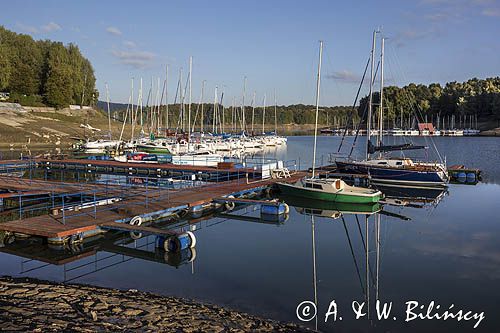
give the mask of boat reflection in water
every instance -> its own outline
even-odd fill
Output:
[[[382,205],[378,203],[357,204],[351,203],[343,203],[315,200],[305,198],[286,195],[279,195],[280,200],[286,202],[289,206],[293,206],[298,213],[305,215],[313,215],[323,217],[336,219],[340,218],[342,214],[354,214],[371,215],[381,210],[382,209]]]
[[[376,187],[386,195],[379,203],[369,204],[355,204],[328,202],[283,195],[278,197],[292,207],[300,214],[309,216],[311,225],[312,265],[313,291],[312,299],[317,309],[329,305],[319,304],[319,299],[317,287],[316,242],[315,220],[319,217],[333,219],[341,222],[345,233],[347,245],[354,265],[362,296],[367,305],[365,318],[370,326],[374,325],[376,303],[381,297],[381,290],[379,281],[381,269],[381,247],[384,242],[381,238],[381,231],[384,227],[382,222],[390,222],[387,218],[382,221],[382,216],[402,220],[410,220],[409,217],[383,209],[392,206],[403,208],[416,208],[435,207],[448,194],[447,190],[437,189]],[[314,330],[318,330],[318,320],[315,316]],[[348,217],[352,217],[354,219],[348,222]],[[387,232],[383,232],[384,236],[387,237]],[[328,325],[321,322],[320,325]]]
[[[428,206],[437,206],[443,199],[449,193],[447,189],[438,189],[412,188],[410,187],[406,188],[387,186],[376,186],[384,194],[385,198],[379,202],[390,205],[411,207],[416,208],[422,208]]]

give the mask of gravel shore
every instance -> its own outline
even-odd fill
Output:
[[[61,284],[33,279],[23,278],[0,277],[0,331],[33,331],[37,332],[58,331],[75,331],[90,332],[101,331],[130,332],[134,331],[157,332],[308,332],[310,331],[292,323],[283,323],[258,317],[212,305],[179,298],[161,296],[132,290],[126,291],[102,288],[85,285]]]

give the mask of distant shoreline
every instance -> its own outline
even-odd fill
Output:
[[[77,142],[76,140],[62,140],[60,144],[56,145],[55,143],[47,142],[32,142],[28,144],[24,141],[20,141],[0,142],[0,148],[4,150],[8,150],[12,148],[13,150],[26,149],[38,149],[49,148],[53,149],[57,148],[66,149],[71,148],[72,143]],[[278,135],[291,136],[310,136],[314,134],[312,129],[308,128],[313,125],[306,124],[308,125],[295,125],[298,126],[305,126],[302,129],[294,131],[278,131]],[[480,132],[477,136],[459,136],[462,137],[466,137],[470,138],[477,137],[500,137],[500,128],[494,129]],[[319,135],[328,137],[329,135]],[[437,136],[429,136],[434,138]],[[428,136],[421,136],[424,137],[430,137]],[[128,141],[128,138],[124,139]],[[421,137],[419,136],[413,136],[416,137]]]

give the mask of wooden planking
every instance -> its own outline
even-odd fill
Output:
[[[108,229],[119,230],[125,231],[136,232],[159,235],[168,236],[176,235],[177,233],[173,231],[169,230],[165,230],[157,228],[147,226],[143,226],[131,225],[126,223],[110,222],[101,224],[101,227]]]
[[[179,165],[168,163],[144,163],[124,162],[120,162],[112,160],[103,160],[69,159],[58,160],[46,159],[35,159],[34,161],[43,165],[43,164],[48,162],[52,164],[65,164],[79,165],[104,166],[133,168],[150,169],[155,170],[159,169],[164,170],[193,171],[212,172],[216,171],[227,172],[241,172],[239,173],[253,172],[253,168],[239,168],[219,169],[216,167],[202,166]]]
[[[218,198],[236,192],[271,185],[279,181],[293,182],[304,176],[305,172],[299,172],[286,179],[270,179],[248,184],[241,179],[217,184],[211,184],[170,192],[168,197],[157,197],[157,192],[153,191],[148,192],[148,199],[147,203],[145,191],[136,196],[126,198],[119,202],[105,206],[107,210],[102,210],[102,207],[97,209],[97,219],[93,214],[93,207],[84,209],[77,212],[65,212],[66,224],[62,224],[62,215],[57,216],[45,215],[24,219],[0,223],[0,230],[15,232],[51,238],[64,237],[87,231],[95,230],[99,227],[123,218],[166,209],[183,205],[194,206],[212,202],[214,198]]]

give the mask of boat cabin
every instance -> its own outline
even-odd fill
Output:
[[[322,180],[314,179],[309,179],[304,181],[304,187],[331,192],[337,192],[344,189],[344,182],[340,179],[326,179]]]
[[[401,167],[401,168],[410,166],[414,166],[414,162],[410,159],[408,158],[404,158],[402,159],[379,159],[369,160],[368,163],[373,165],[382,167],[386,166],[391,167]]]

